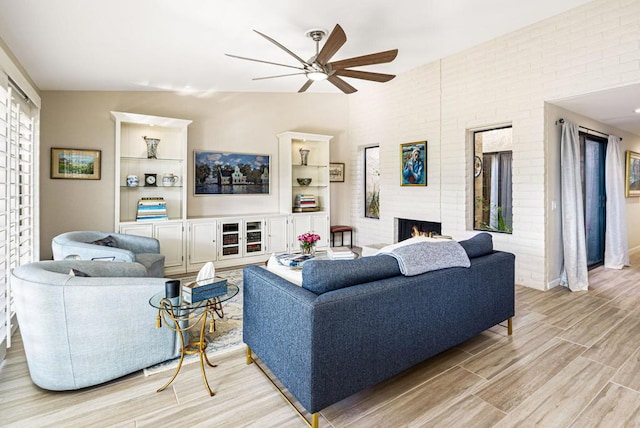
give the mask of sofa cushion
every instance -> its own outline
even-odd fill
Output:
[[[302,270],[302,287],[318,295],[334,290],[347,287],[358,284],[365,283],[388,278],[400,275],[400,270],[397,262],[394,258],[387,255],[375,255],[377,256],[365,257],[354,260],[319,260],[313,259],[304,263]]]
[[[115,238],[113,236],[109,235],[107,237],[90,242],[91,244],[110,247],[117,247],[117,243]]]
[[[460,241],[459,240],[459,244],[465,249],[469,258],[479,257],[485,255],[493,253],[493,248],[492,235],[486,232],[482,232],[466,240]]]

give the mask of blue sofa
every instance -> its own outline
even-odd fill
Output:
[[[413,276],[404,276],[400,272],[397,260],[389,255],[379,255],[352,260],[312,260],[303,265],[303,283],[300,287],[258,266],[244,267],[243,341],[247,344],[247,363],[251,362],[254,353],[312,415],[312,425],[317,423],[317,412],[326,407],[396,374],[469,339],[496,324],[507,321],[511,333],[511,319],[514,315],[514,277],[515,255],[493,250],[491,235],[483,233],[460,243],[469,257],[470,266],[441,269]]]

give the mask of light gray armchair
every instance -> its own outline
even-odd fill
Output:
[[[96,231],[73,231],[60,234],[52,239],[52,248],[54,260],[75,259],[87,260],[106,259],[111,258],[115,261],[126,262],[137,262],[142,264],[146,267],[148,276],[157,277],[163,277],[165,256],[160,253],[159,241],[153,238],[134,235],[111,233]],[[112,246],[94,244],[95,241],[104,240],[112,241]]]
[[[29,263],[13,269],[11,276],[11,286],[15,296],[17,316],[31,378],[36,385],[49,390],[73,390],[106,382],[178,356],[180,351],[180,341],[175,332],[165,327],[155,328],[157,310],[150,306],[149,299],[158,292],[164,293],[164,284],[167,279],[146,277],[146,269],[140,263],[115,263],[96,261],[64,260]],[[85,277],[68,275],[72,268],[91,276]]]

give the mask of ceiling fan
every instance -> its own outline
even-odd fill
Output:
[[[288,53],[299,62],[301,66],[295,66],[228,54],[224,54],[230,57],[291,68],[299,70],[299,72],[265,77],[256,78],[252,80],[259,80],[298,75],[305,75],[308,79],[298,92],[305,92],[314,81],[327,80],[346,94],[355,93],[356,89],[340,77],[346,77],[381,82],[386,82],[393,79],[395,75],[355,70],[350,68],[376,64],[389,63],[396,58],[398,50],[396,49],[330,62],[331,57],[346,43],[346,36],[341,26],[337,24],[329,35],[321,50],[318,43],[327,35],[326,30],[316,29],[309,30],[306,35],[316,42],[316,54],[306,61],[272,38],[254,29],[254,31]]]

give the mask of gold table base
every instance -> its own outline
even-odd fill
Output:
[[[211,367],[217,367],[210,362],[206,354],[207,342],[206,343],[205,330],[209,318],[209,333],[215,332],[215,315],[217,314],[220,318],[224,317],[222,302],[217,298],[210,299],[202,302],[200,306],[188,309],[183,309],[172,306],[171,301],[165,298],[160,301],[161,308],[159,309],[155,327],[160,328],[164,318],[165,325],[172,330],[177,332],[181,342],[181,353],[179,362],[174,374],[168,382],[156,391],[160,392],[167,388],[176,378],[181,369],[185,355],[199,354],[201,372],[205,386],[210,396],[215,396],[208,383],[205,370],[205,363]],[[183,333],[188,331],[201,322],[199,340],[185,344]],[[173,310],[178,309],[178,314]]]

